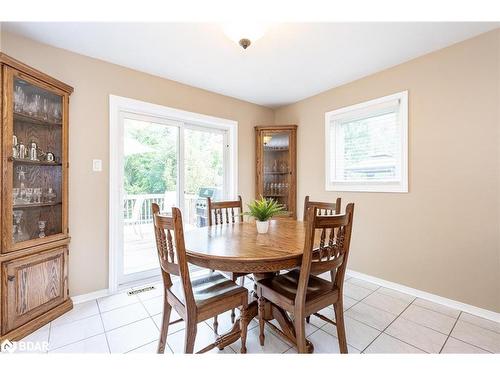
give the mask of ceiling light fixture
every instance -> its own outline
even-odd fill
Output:
[[[247,49],[250,45],[263,36],[267,30],[267,25],[260,23],[247,23],[243,22],[241,23],[228,23],[223,25],[223,29],[225,34],[232,40],[240,45],[243,49]]]

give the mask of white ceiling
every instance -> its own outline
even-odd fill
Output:
[[[16,33],[44,43],[222,94],[270,107],[275,107],[291,103],[395,65],[498,27],[499,23],[334,23],[299,23],[277,24],[271,27],[264,37],[245,50],[227,38],[218,24],[209,23],[2,23],[3,30]]]

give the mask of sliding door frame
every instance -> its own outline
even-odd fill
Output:
[[[177,200],[182,210],[184,205],[184,129],[210,130],[215,129],[221,130],[226,134],[224,139],[226,144],[224,156],[224,162],[228,164],[225,170],[225,198],[236,198],[238,191],[238,122],[231,120],[185,111],[128,98],[110,95],[109,100],[109,221],[109,270],[108,293],[113,293],[131,286],[130,282],[120,283],[123,279],[123,216],[123,196],[122,192],[123,172],[123,124],[124,116],[158,123],[178,127],[178,151]],[[158,279],[159,273],[150,272],[150,277]]]

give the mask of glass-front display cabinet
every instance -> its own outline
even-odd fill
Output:
[[[256,135],[256,188],[257,198],[261,196],[273,199],[282,204],[286,213],[284,216],[296,218],[296,139],[297,125],[285,125],[283,126],[259,126],[255,127]]]
[[[68,229],[68,119],[69,97],[73,89],[69,86],[4,54],[0,54],[2,90],[1,101],[2,120],[1,137],[2,141],[1,180],[2,191],[1,208],[1,247],[0,252],[1,290],[1,338],[18,339],[73,307],[68,295],[68,280],[67,269],[69,236]]]
[[[12,90],[12,95],[7,95],[7,108],[12,108],[7,113],[7,125],[4,137],[4,154],[7,162],[4,167],[3,191],[6,196],[4,202],[5,222],[4,226],[11,227],[12,237],[5,236],[3,250],[8,252],[56,239],[67,235],[67,219],[63,208],[66,198],[65,180],[66,160],[65,127],[63,123],[63,117],[67,111],[66,104],[66,93],[49,86],[13,69],[5,69],[5,79],[8,91]]]

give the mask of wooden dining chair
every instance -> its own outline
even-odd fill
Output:
[[[219,273],[213,273],[194,280],[190,278],[185,246],[181,211],[177,208],[172,208],[172,216],[161,215],[159,207],[155,202],[152,206],[154,218],[154,227],[157,247],[164,287],[164,305],[160,339],[157,352],[164,353],[168,332],[169,325],[183,320],[186,324],[184,353],[193,353],[198,323],[235,308],[241,307],[241,353],[246,353],[247,317],[246,311],[248,304],[248,291]],[[182,318],[170,323],[170,316],[172,307]],[[198,352],[203,353],[212,349],[218,345],[216,341]],[[172,283],[172,275],[178,276],[180,280]]]
[[[310,201],[309,195],[305,197],[304,206],[303,221],[307,221],[307,212],[310,207],[315,207],[316,211],[318,215],[327,215],[340,214],[341,210],[341,199],[339,196],[336,200],[335,203],[329,202],[314,201]],[[310,316],[306,316],[306,322],[310,324]]]
[[[341,198],[339,197],[337,198],[335,203],[327,202],[314,201],[310,201],[310,197],[306,195],[304,202],[304,207],[303,220],[306,221],[308,208],[312,207],[316,207],[318,214],[323,215],[321,214],[327,215],[340,214],[341,210]]]
[[[238,200],[230,201],[219,201],[215,202],[208,198],[207,197],[208,215],[208,226],[216,225],[233,224],[243,221],[243,205],[241,196],[239,194]],[[239,277],[241,286],[244,286],[244,277],[248,274],[244,273],[240,273],[224,272],[232,281],[236,282]],[[218,321],[217,317],[214,317],[213,327],[216,334],[218,330]],[[231,322],[234,323],[236,317],[234,308],[231,312]]]
[[[300,353],[306,353],[305,318],[310,315],[315,315],[328,322],[336,325],[339,344],[341,353],[347,353],[347,344],[345,332],[343,312],[343,286],[349,252],[353,218],[354,204],[348,203],[345,214],[326,216],[319,215],[314,207],[309,207],[307,214],[307,225],[304,249],[301,267],[281,275],[257,281],[257,289],[259,308],[260,345],[264,345],[264,308],[266,300],[293,315],[298,351]],[[329,305],[333,305],[335,312],[335,322],[317,312]],[[331,281],[312,275],[328,271],[331,275]],[[320,243],[316,248],[315,243]]]

